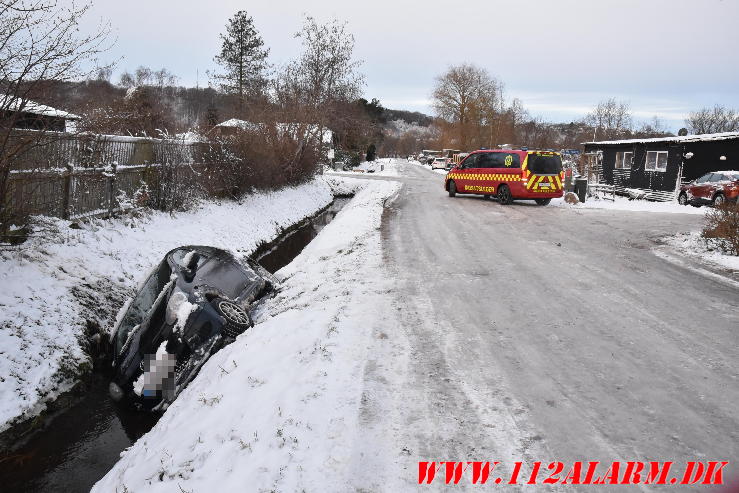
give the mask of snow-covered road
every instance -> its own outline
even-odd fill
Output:
[[[365,384],[378,397],[367,405],[382,409],[370,435],[388,434],[387,465],[411,487],[419,460],[492,460],[511,461],[638,460],[735,460],[739,458],[739,338],[739,292],[737,288],[664,261],[652,252],[658,237],[701,228],[702,216],[547,207],[524,202],[506,206],[474,196],[447,197],[443,190],[443,177],[411,164],[402,173],[409,178],[383,224],[386,264],[397,280],[392,310],[400,315],[399,331],[389,336],[407,344],[406,358],[376,358],[385,368],[366,373]],[[395,431],[387,423],[400,423]]]

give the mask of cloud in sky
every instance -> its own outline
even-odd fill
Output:
[[[333,17],[347,21],[356,39],[356,53],[367,79],[366,96],[379,98],[386,106],[430,112],[429,100],[434,78],[452,64],[469,61],[483,67],[504,82],[508,95],[520,97],[531,113],[552,120],[561,121],[579,117],[603,98],[613,97],[630,102],[636,118],[658,115],[677,127],[689,110],[718,103],[739,108],[739,30],[734,26],[739,16],[739,2],[732,0],[516,0],[488,0],[404,2],[381,0],[365,3],[330,0],[261,2],[172,0],[116,2],[96,0],[87,27],[101,18],[110,20],[118,41],[109,58],[125,57],[118,67],[131,70],[138,66],[165,67],[177,74],[184,85],[207,84],[206,70],[214,69],[212,60],[219,47],[219,38],[228,18],[240,9],[247,9],[271,50],[271,63],[281,65],[299,53],[299,43],[293,37],[306,13],[324,21]]]

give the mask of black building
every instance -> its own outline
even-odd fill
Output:
[[[651,200],[674,200],[681,183],[690,181],[710,171],[739,169],[739,132],[724,133],[658,138],[595,142],[584,143],[586,166],[589,170],[589,175],[602,183],[614,185],[617,193],[642,195]]]

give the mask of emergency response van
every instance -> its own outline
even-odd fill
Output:
[[[494,196],[503,204],[509,204],[515,199],[535,200],[538,205],[546,205],[554,198],[563,197],[563,172],[561,156],[558,152],[544,151],[498,149],[494,150],[481,150],[471,153],[446,175],[445,188],[452,198],[458,193],[479,194],[489,197]]]

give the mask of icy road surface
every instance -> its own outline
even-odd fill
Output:
[[[377,354],[365,369],[368,403],[366,411],[367,441],[393,443],[383,453],[394,460],[400,455],[408,478],[414,479],[418,460],[493,460],[510,461],[641,460],[645,461],[739,460],[739,290],[662,260],[651,251],[658,237],[701,228],[703,216],[600,210],[578,210],[538,206],[526,201],[507,206],[475,196],[448,197],[443,190],[443,176],[410,164],[401,170],[406,185],[383,219],[383,240],[386,264],[398,281],[393,309],[400,317],[399,329],[408,346],[406,359]],[[729,465],[726,474],[736,479],[739,470]],[[394,431],[386,425],[394,421],[400,424]]]

